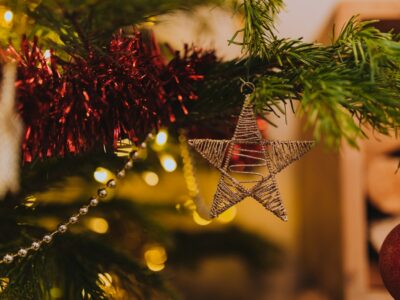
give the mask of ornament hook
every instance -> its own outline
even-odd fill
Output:
[[[240,90],[242,94],[247,95],[252,94],[256,89],[255,85],[251,82],[242,80],[242,84],[240,88]]]

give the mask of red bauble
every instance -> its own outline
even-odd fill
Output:
[[[400,225],[397,225],[389,234],[386,238],[384,242],[380,251],[379,263],[380,271],[383,281],[386,287],[390,293],[396,300],[400,300]]]

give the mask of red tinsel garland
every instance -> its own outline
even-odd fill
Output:
[[[190,51],[186,49],[182,57],[177,53],[169,63],[165,62],[155,41],[145,43],[140,33],[136,33],[132,38],[119,34],[113,38],[103,55],[98,52],[90,52],[86,58],[74,57],[67,63],[53,54],[47,60],[39,46],[36,38],[33,42],[23,39],[20,52],[11,46],[6,50],[18,63],[17,97],[18,109],[24,121],[25,133],[22,148],[24,161],[29,162],[36,158],[43,158],[55,156],[63,156],[69,153],[73,154],[102,149],[115,150],[118,140],[126,137],[139,144],[152,131],[175,120],[176,114],[188,114],[185,102],[198,98],[192,87],[194,81],[203,80],[203,75],[198,73],[205,65],[216,62],[216,58],[213,52]]]

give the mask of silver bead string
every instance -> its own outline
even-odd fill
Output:
[[[109,179],[106,184],[98,189],[97,195],[90,198],[88,203],[80,208],[77,213],[73,214],[68,220],[69,221],[63,223],[58,226],[57,230],[45,235],[40,239],[33,242],[30,246],[22,248],[15,252],[4,255],[2,259],[0,260],[0,264],[11,264],[15,258],[23,258],[27,256],[30,252],[34,251],[38,251],[42,246],[50,243],[56,235],[64,233],[68,231],[69,226],[78,222],[82,216],[86,215],[92,207],[96,207],[99,203],[101,199],[105,198],[108,194],[108,190],[116,188],[118,180],[123,178],[128,170],[132,169],[134,161],[138,156],[139,151],[145,149],[147,145],[144,141],[137,150],[134,150],[129,153],[129,157],[122,168],[119,171],[118,169],[116,178]],[[153,138],[153,134],[149,134],[149,138]]]

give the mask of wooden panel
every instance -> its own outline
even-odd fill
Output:
[[[307,156],[300,161],[302,173],[301,180],[301,210],[300,230],[301,234],[299,237],[300,252],[299,267],[302,287],[308,289],[315,289],[328,298],[338,300],[343,299],[341,249],[341,225],[340,194],[339,159],[338,154],[326,149],[323,145],[319,145]]]
[[[365,20],[400,20],[400,0],[355,0],[353,1],[345,1],[339,4],[332,15],[332,17],[328,20],[318,36],[317,35],[317,40],[322,43],[329,43],[332,39],[333,31],[333,27],[335,27],[335,37],[337,36],[342,28],[352,16],[358,15]]]
[[[343,289],[344,299],[349,300],[365,299],[370,300],[387,300],[392,299],[384,289],[372,287],[370,275],[371,269],[368,254],[368,230],[366,196],[366,182],[365,178],[367,157],[377,149],[373,147],[385,147],[384,143],[373,146],[371,142],[362,142],[360,152],[343,144],[340,154],[332,158],[338,165],[331,164],[326,171],[337,177],[333,179],[328,191],[333,192],[334,185],[341,195],[337,198],[341,213],[333,210],[332,214],[341,218],[342,225],[333,222],[341,231],[341,239],[342,243],[340,252],[342,269],[342,282],[337,287]],[[386,31],[393,26],[399,33],[400,25],[400,0],[394,0],[355,0],[340,3],[322,31],[317,40],[323,43],[331,43],[333,32],[332,28],[335,24],[335,36],[337,36],[344,24],[354,15],[359,15],[361,20],[369,20],[378,19],[383,21],[377,24],[377,28]],[[386,145],[396,143],[392,140],[384,138]],[[325,178],[320,184],[326,184]],[[334,201],[329,196],[327,201]],[[326,176],[321,173],[322,179]],[[317,227],[320,223],[314,223]],[[340,299],[333,297],[329,299]]]

